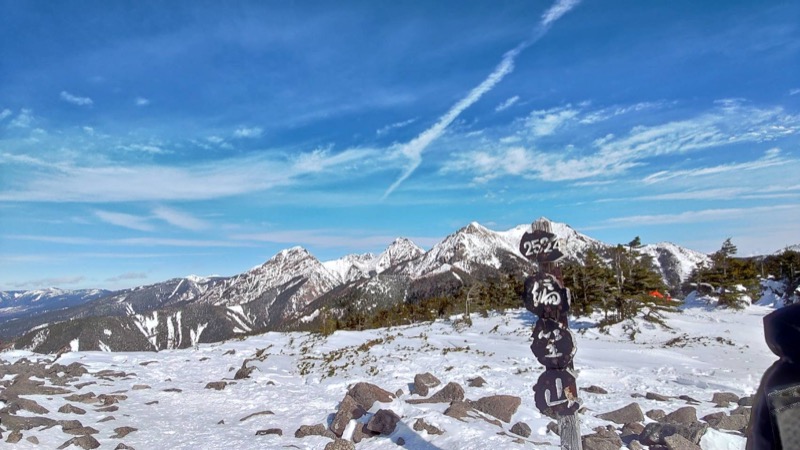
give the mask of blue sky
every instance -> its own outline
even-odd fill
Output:
[[[324,261],[350,253],[379,252],[397,236],[408,237],[426,248],[473,220],[499,231],[546,216],[609,243],[670,241],[704,252],[714,251],[730,236],[742,255],[770,253],[800,241],[800,5],[795,1],[523,1],[455,1],[241,2],[40,2],[0,1],[0,275],[0,289],[128,287],[191,274],[233,275],[263,262],[283,248],[301,244]]]

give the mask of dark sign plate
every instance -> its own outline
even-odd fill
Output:
[[[551,417],[559,416],[572,415],[576,413],[580,406],[577,396],[577,388],[575,376],[567,370],[546,370],[539,378],[536,384],[533,388],[535,404],[542,413]]]
[[[560,250],[561,240],[557,238],[555,234],[541,230],[535,230],[531,233],[526,232],[521,239],[519,249],[523,256],[532,261],[541,262],[555,262],[563,258],[564,254]]]
[[[525,282],[524,303],[526,308],[535,314],[540,318],[546,318],[561,321],[569,310],[570,300],[570,295],[569,290],[564,287],[554,275],[546,273],[541,273],[527,278]]]
[[[567,369],[576,352],[573,336],[569,329],[564,326],[560,323],[549,319],[539,319],[535,325],[533,331],[533,342],[530,348],[533,353],[539,362],[548,369]]]

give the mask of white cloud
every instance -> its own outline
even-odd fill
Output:
[[[708,167],[701,167],[692,169],[673,171],[660,171],[645,177],[642,181],[649,184],[661,182],[676,178],[683,178],[698,177],[723,173],[747,171],[797,162],[790,159],[780,157],[780,150],[774,148],[767,151],[763,157],[757,160],[739,163],[726,164]]]
[[[796,89],[792,89],[789,91],[789,95],[792,96],[800,94],[800,88],[794,88]]]
[[[60,96],[62,100],[75,105],[80,106],[89,106],[93,105],[92,99],[88,97],[82,97],[73,95],[66,91],[61,91]]]
[[[548,110],[539,110],[532,112],[528,120],[528,124],[534,136],[540,137],[554,134],[556,130],[563,127],[578,116],[579,111],[568,106],[563,108],[556,108]]]
[[[9,109],[2,109],[4,110],[0,111],[0,121],[1,121],[12,115],[12,111]]]
[[[99,210],[95,210],[94,215],[102,221],[114,225],[140,231],[153,231],[155,228],[144,218],[130,214],[113,212]]]
[[[77,284],[86,280],[86,277],[82,276],[67,276],[63,277],[58,277],[46,278],[22,281],[23,282],[10,283],[10,286],[17,289],[24,288],[34,288],[57,287],[65,285]]]
[[[404,121],[397,122],[383,127],[377,130],[376,131],[376,135],[380,136],[384,135],[393,130],[405,127],[414,123],[418,119],[415,118]]]
[[[518,95],[516,95],[509,98],[497,106],[495,109],[496,112],[500,112],[505,110],[509,108],[518,102],[520,98]]]
[[[234,131],[234,137],[239,138],[256,138],[260,137],[263,133],[263,129],[260,127],[240,127]]]
[[[85,133],[90,135],[94,135],[95,131],[93,127],[87,126],[82,127],[82,128]]]
[[[10,127],[23,128],[28,128],[32,125],[33,121],[33,117],[31,109],[22,109],[18,115],[13,119],[9,125]]]
[[[388,246],[397,236],[383,235],[366,235],[362,233],[344,234],[338,230],[316,229],[318,230],[291,230],[244,234],[229,236],[233,239],[275,243],[287,245],[295,245],[312,246],[328,248],[350,248],[359,251],[370,248]],[[441,240],[441,238],[419,237],[408,238],[419,245],[433,245]]]
[[[127,272],[116,276],[106,279],[107,282],[114,282],[130,280],[140,280],[148,278],[148,274],[143,272]]]
[[[46,167],[57,171],[48,170],[41,173],[32,172],[26,177],[16,180],[18,185],[0,192],[0,200],[21,201],[110,202],[192,200],[211,199],[264,191],[279,186],[286,186],[298,182],[301,177],[322,173],[329,179],[349,176],[353,173],[363,174],[364,168],[355,166],[381,154],[372,149],[350,149],[336,154],[325,151],[310,152],[289,160],[276,160],[260,155],[179,166],[139,165],[106,165],[94,167],[78,167],[67,164]],[[0,154],[1,158],[7,158],[6,154]],[[24,161],[32,165],[36,161]]]
[[[146,98],[141,97],[137,97],[134,102],[136,106],[140,106],[141,107],[146,106],[150,104],[150,100]]]
[[[502,176],[513,175],[548,181],[576,180],[599,177],[604,178],[625,173],[631,168],[643,165],[655,157],[666,155],[677,155],[744,142],[761,143],[800,133],[800,117],[787,114],[780,108],[758,108],[725,102],[711,110],[688,119],[655,125],[633,127],[628,134],[620,136],[609,134],[595,140],[586,148],[567,146],[562,149],[545,151],[517,143],[509,145],[502,142],[483,143],[485,149],[474,151],[461,151],[453,153],[441,169],[442,173],[460,172],[473,173],[475,182],[482,183]],[[698,176],[727,171],[757,169],[786,163],[792,160],[780,157],[780,150],[772,148],[758,161],[676,171],[664,170],[645,178],[645,182],[651,183],[677,177]],[[564,135],[565,124],[579,116],[577,110],[567,107],[534,112],[530,118],[517,125],[533,131],[534,135]]]
[[[675,214],[639,215],[613,218],[605,221],[604,224],[609,227],[620,226],[635,226],[679,224],[733,220],[751,217],[757,217],[760,215],[783,211],[800,211],[800,205],[794,204],[787,204],[783,205],[778,205],[747,208],[732,208],[710,209],[694,211],[687,211]]]
[[[225,142],[226,141],[222,138],[218,136],[208,136],[210,137],[206,138],[209,142],[216,144],[221,144]]]
[[[151,246],[160,247],[164,246],[179,247],[250,247],[252,244],[241,242],[236,242],[216,240],[200,240],[151,237],[141,238],[102,239],[40,235],[7,235],[3,238],[14,239],[20,239],[40,242],[44,242],[71,245],[86,245],[91,246],[104,245],[117,246],[121,245],[128,246]],[[174,254],[151,254],[139,255],[133,254],[129,256],[128,254],[121,255],[109,254],[108,257],[118,257],[122,258],[133,257],[138,257],[147,258],[152,257],[177,256]],[[97,254],[98,257],[107,257],[103,254]]]
[[[542,26],[547,27],[564,15],[580,3],[580,0],[558,0],[541,16],[541,22]]]
[[[150,154],[154,155],[161,154],[167,154],[172,152],[167,151],[162,148],[157,144],[149,143],[151,144],[130,144],[119,146],[118,148],[125,151],[134,152],[138,152]]]
[[[161,206],[156,208],[152,211],[155,217],[177,227],[193,231],[197,231],[209,228],[209,223],[201,219],[199,219],[187,213],[170,208]]]

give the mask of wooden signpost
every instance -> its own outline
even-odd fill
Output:
[[[539,362],[546,368],[533,387],[535,404],[542,413],[558,419],[562,450],[582,450],[579,421],[577,414],[580,404],[577,394],[577,386],[573,366],[573,359],[576,352],[575,340],[568,326],[568,315],[571,299],[569,290],[564,287],[560,269],[556,263],[565,256],[561,251],[561,241],[552,233],[549,221],[541,219],[532,224],[532,231],[523,235],[520,244],[520,252],[528,259],[537,265],[538,273],[526,279],[523,301],[527,309],[535,314],[538,318],[533,330],[531,350]]]

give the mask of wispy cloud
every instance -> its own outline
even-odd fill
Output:
[[[780,107],[759,108],[736,103],[722,102],[711,110],[691,118],[654,125],[633,127],[627,134],[620,136],[608,134],[593,141],[586,147],[568,145],[562,148],[548,151],[518,143],[507,145],[493,143],[480,150],[454,153],[441,169],[442,173],[463,172],[472,173],[476,182],[480,183],[508,175],[548,181],[583,180],[593,178],[606,178],[624,173],[635,167],[639,167],[660,156],[677,155],[739,143],[764,143],[800,133],[800,117],[787,114]],[[788,162],[779,156],[779,150],[771,149],[758,161],[676,171],[664,170],[647,177],[645,181],[649,183],[677,177],[696,176],[740,169],[756,169]],[[535,135],[559,134],[565,120],[576,117],[574,108],[556,109],[537,111],[521,126],[528,130],[533,126]]]
[[[495,109],[496,112],[500,112],[505,110],[509,108],[518,102],[520,98],[518,95],[516,95],[509,98],[497,106]]]
[[[356,173],[363,175],[364,171],[359,164],[379,154],[376,150],[356,148],[334,153],[328,150],[317,150],[286,159],[272,159],[268,156],[262,155],[225,159],[212,162],[177,166],[151,165],[104,165],[96,167],[79,167],[68,164],[46,166],[42,173],[32,172],[27,178],[17,180],[17,188],[8,188],[0,193],[0,201],[84,202],[157,201],[212,199],[263,191],[280,186],[288,186],[315,174],[329,174],[340,177]],[[35,166],[35,159],[30,164]]]
[[[800,88],[794,88],[796,89],[792,89],[789,91],[789,95],[792,96],[800,94]]]
[[[162,206],[155,208],[152,212],[155,217],[177,227],[184,229],[195,231],[203,230],[209,228],[210,224],[204,220],[196,218],[190,214],[166,207]]]
[[[649,184],[663,182],[676,178],[688,178],[719,174],[723,173],[748,171],[797,162],[797,160],[781,157],[780,149],[774,148],[767,151],[763,157],[753,161],[737,163],[725,164],[709,167],[701,167],[692,169],[673,171],[660,171],[645,177],[642,181]]]
[[[541,26],[548,27],[553,23],[580,3],[580,0],[557,0],[542,16]]]
[[[263,133],[263,129],[260,127],[240,127],[235,130],[233,135],[237,138],[256,138],[261,137]]]
[[[31,109],[22,109],[16,117],[10,122],[9,126],[13,128],[28,128],[32,125],[33,121],[33,115]]]
[[[533,112],[528,119],[528,124],[534,136],[540,137],[554,134],[557,129],[561,127],[566,123],[573,120],[580,112],[567,106],[563,108],[556,108],[548,110],[538,110]]]
[[[82,97],[74,95],[66,91],[61,91],[60,96],[62,100],[75,105],[80,106],[89,106],[93,105],[92,99],[88,97]]]
[[[142,97],[136,97],[134,101],[135,105],[141,107],[149,105],[151,103],[149,99]]]
[[[64,236],[40,235],[5,235],[4,238],[9,239],[16,239],[67,245],[86,246],[122,246],[145,247],[192,247],[203,248],[226,247],[250,247],[254,244],[247,242],[238,242],[222,240],[182,239],[153,237],[139,238],[104,239]]]
[[[13,114],[11,110],[9,109],[2,109],[4,110],[0,111],[0,122]]]
[[[516,47],[505,53],[501,61],[484,81],[474,88],[463,98],[459,101],[431,127],[400,148],[400,154],[407,159],[406,167],[399,178],[384,192],[383,199],[387,198],[398,187],[418,168],[422,161],[422,154],[428,146],[442,135],[450,124],[464,111],[480,99],[483,95],[491,90],[507,75],[513,71],[515,59],[523,50],[532,45],[545,34],[551,24],[579,3],[579,0],[557,0],[555,4],[544,13],[539,24],[535,30],[532,38],[521,43]]]
[[[18,282],[13,282],[9,284],[11,287],[19,289],[24,288],[39,288],[43,286],[52,287],[58,287],[66,285],[78,284],[86,280],[86,277],[82,276],[68,276],[64,277],[59,277],[35,279]]]
[[[94,215],[102,221],[114,225],[140,231],[154,231],[155,227],[148,222],[146,218],[124,213],[113,212],[98,210],[94,210]]]
[[[170,151],[163,149],[160,145],[151,143],[149,144],[133,143],[119,146],[118,149],[125,151],[132,152],[137,152],[149,154],[154,155],[159,155],[171,153]]]
[[[780,205],[746,208],[727,208],[690,211],[674,214],[638,215],[620,217],[609,219],[599,226],[593,228],[605,228],[621,226],[640,226],[697,223],[727,220],[733,220],[781,211],[800,211],[800,205],[794,204],[785,204]]]
[[[415,118],[403,121],[402,121],[387,125],[377,130],[376,131],[376,135],[380,136],[384,135],[396,129],[403,128],[414,123],[418,119]]]
[[[148,278],[148,274],[143,272],[127,272],[122,274],[112,277],[106,279],[105,281],[110,282],[114,282],[132,280],[140,280]]]

